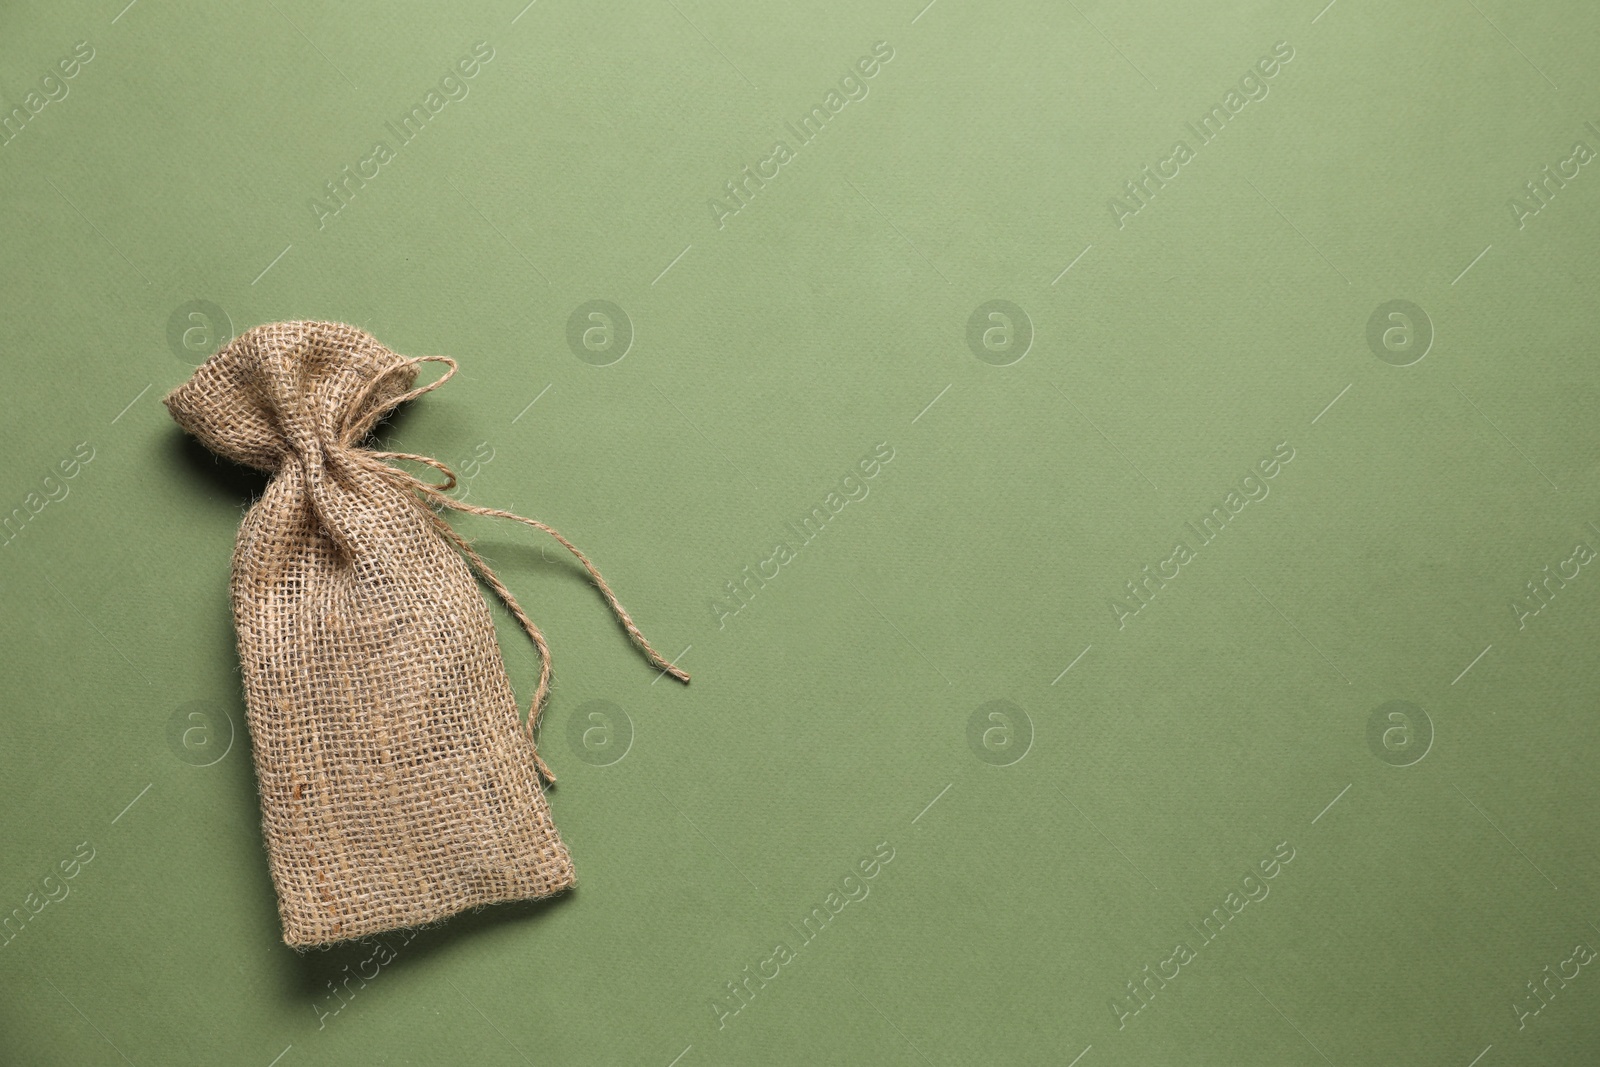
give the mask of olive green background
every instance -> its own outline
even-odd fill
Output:
[[[1547,181],[1600,116],[1594,60],[1600,12],[1582,3],[1130,2],[751,5],[704,1],[324,5],[110,2],[0,12],[0,104],[15,106],[82,40],[95,55],[0,151],[0,345],[8,371],[1,509],[19,530],[0,550],[5,715],[0,718],[0,914],[24,917],[0,952],[0,1057],[8,1064],[1195,1064],[1579,1064],[1600,1061],[1600,975],[1587,965],[1534,1016],[1528,984],[1600,939],[1600,868],[1594,853],[1600,577],[1584,567],[1521,626],[1512,601],[1600,536],[1595,289],[1600,173]],[[375,942],[298,956],[282,944],[261,841],[225,583],[239,512],[264,483],[184,440],[158,400],[229,333],[287,317],[346,320],[407,355],[451,354],[462,374],[391,422],[385,440],[471,471],[470,500],[547,520],[589,552],[651,639],[695,676],[658,684],[560,548],[513,524],[457,517],[548,634],[557,670],[542,746],[560,779],[550,798],[581,882],[565,899],[487,909],[384,946],[395,957],[373,975]],[[1283,442],[1295,457],[1123,627],[1109,603]],[[878,445],[894,459],[731,618],[711,607]],[[1136,1015],[1128,990],[1282,842],[1295,858]],[[479,41],[494,54],[409,145],[386,130]],[[620,307],[634,336],[618,363],[568,345],[568,317],[592,299]],[[809,145],[787,131],[881,40],[894,55]],[[1421,360],[1368,346],[1368,318],[1394,299],[1417,304],[1434,334]],[[1280,41],[1294,54],[1209,145],[1187,131]],[[1182,138],[1195,156],[1119,228],[1110,201]],[[720,227],[709,202],[780,139],[794,156]],[[309,202],[382,140],[395,155],[320,227]],[[969,317],[991,299],[1012,303],[1012,340],[969,346]],[[524,701],[537,660],[502,610],[500,639]],[[1369,719],[1389,700],[1420,706],[1395,731],[1369,743]],[[1509,202],[1537,178],[1549,202],[1520,226]],[[803,947],[801,919],[863,890]],[[44,481],[80,442],[94,451],[71,480]],[[879,846],[893,861],[846,883]]]

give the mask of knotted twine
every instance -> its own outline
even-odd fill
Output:
[[[551,656],[545,637],[480,554],[430,505],[516,521],[551,535],[579,560],[627,633],[654,667],[686,683],[690,677],[654,650],[588,557],[548,524],[510,512],[463,503],[446,494],[458,481],[450,467],[428,456],[368,449],[360,444],[388,412],[445,384],[458,368],[448,356],[400,357],[357,328],[323,322],[285,322],[254,328],[222,348],[164,400],[176,421],[217,453],[273,474],[241,524],[233,558],[231,592],[268,855],[287,943],[306,947],[429,922],[484,903],[547,896],[575,884],[571,861],[550,817],[540,780],[556,780],[537,752],[535,734],[550,691]],[[475,585],[473,569],[495,591],[536,646],[541,668],[525,725],[520,721],[487,606]],[[444,482],[426,482],[388,461],[415,461],[440,471]],[[438,380],[412,389],[420,363],[446,364]]]

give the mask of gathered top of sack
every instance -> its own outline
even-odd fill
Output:
[[[287,943],[301,948],[431,922],[481,904],[551,895],[575,884],[572,863],[551,819],[542,784],[555,781],[535,746],[539,719],[550,690],[550,651],[544,636],[483,558],[438,512],[442,508],[516,521],[553,536],[578,559],[632,641],[654,667],[687,683],[689,677],[652,648],[591,561],[570,541],[538,519],[460,502],[446,492],[457,483],[448,466],[428,456],[369,449],[366,437],[387,412],[446,383],[457,367],[447,356],[402,357],[356,327],[325,322],[284,322],[253,328],[223,347],[164,400],[175,420],[217,454],[272,474],[241,524],[232,560],[231,594],[268,857]],[[503,600],[540,652],[540,671],[525,724],[521,722],[486,603],[473,571]],[[446,374],[417,388],[418,366],[430,362],[448,365]],[[401,461],[432,467],[444,480],[426,481],[394,464]]]

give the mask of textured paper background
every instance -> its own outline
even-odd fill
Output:
[[[1595,824],[1597,576],[1578,545],[1600,548],[1594,246],[1600,124],[1589,4],[1138,3],[740,5],[693,0],[323,6],[280,0],[233,9],[115,0],[0,13],[0,105],[22,107],[0,146],[4,471],[3,644],[0,1058],[16,1064],[713,1063],[1581,1064],[1600,1056],[1599,977],[1576,945],[1600,946]],[[261,843],[225,589],[235,525],[260,482],[186,442],[156,401],[225,336],[264,321],[317,317],[352,322],[403,354],[452,354],[464,373],[393,422],[388,439],[470,474],[469,499],[548,520],[591,553],[652,640],[696,675],[692,688],[654,681],[574,566],[519,528],[460,518],[550,636],[558,674],[543,740],[581,887],[560,902],[492,909],[420,934],[299,957],[282,945]],[[536,662],[502,611],[501,639],[523,700]],[[1216,505],[1229,521],[1208,545],[1187,528]],[[1261,891],[1207,941],[1204,917]],[[830,518],[809,544],[793,529],[816,505]],[[408,143],[392,130],[414,104],[426,118]]]

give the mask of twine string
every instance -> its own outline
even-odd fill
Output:
[[[687,685],[691,675],[664,658],[645,637],[594,564],[578,547],[547,523],[511,512],[464,503],[446,495],[459,481],[453,469],[435,458],[416,454],[352,448],[349,453],[359,464],[421,494],[423,499],[446,508],[482,516],[509,519],[551,535],[581,563],[634,644],[654,667]],[[442,535],[464,555],[475,570],[506,605],[536,647],[540,661],[539,679],[525,726],[539,773],[552,785],[557,780],[537,752],[536,730],[548,697],[552,672],[550,648],[538,626],[527,616],[517,600],[482,556],[435,509],[423,508]],[[456,373],[458,364],[447,356],[415,357],[369,382],[351,409],[357,412],[387,375],[422,362],[448,363],[448,371],[432,383],[407,391],[349,424],[341,435],[341,443],[347,446],[367,433],[390,409],[439,387]],[[444,475],[446,482],[432,483],[419,478],[385,460],[408,460],[432,467]]]
[[[386,415],[400,405],[434,390],[446,383],[457,373],[460,364],[448,356],[425,356],[406,359],[369,380],[347,409],[356,419],[345,426],[340,436],[340,443],[347,447],[363,437]],[[426,362],[445,363],[449,369],[437,379],[426,385],[412,389],[382,403],[362,414],[362,408],[381,384],[394,375]]]

